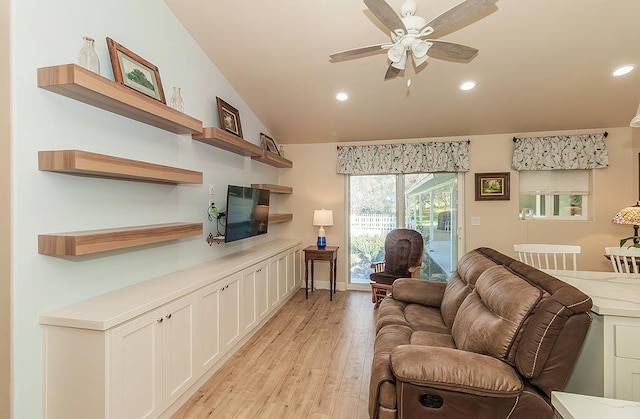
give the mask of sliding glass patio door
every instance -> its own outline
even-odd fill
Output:
[[[349,233],[349,266],[350,284],[368,284],[371,271],[370,263],[384,260],[384,241],[388,232],[396,228],[410,228],[419,231],[423,237],[425,246],[420,278],[445,281],[455,266],[458,242],[456,233],[457,229],[457,175],[453,173],[421,173],[423,174],[349,176],[348,195]]]

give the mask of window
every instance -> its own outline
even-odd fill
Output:
[[[590,191],[590,170],[549,170],[547,171],[520,171],[520,213],[531,211],[535,219],[563,220],[588,220],[588,199]]]

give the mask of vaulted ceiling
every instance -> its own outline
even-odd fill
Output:
[[[338,62],[329,60],[330,53],[389,41],[389,33],[360,0],[246,0],[230,1],[208,0],[164,0],[170,8],[273,136],[283,143],[349,142],[367,140],[439,137],[628,126],[640,100],[640,0],[499,0],[494,6],[446,31],[439,39],[479,48],[479,54],[467,64],[430,58],[417,72],[411,66],[395,80],[383,80],[389,62],[384,52]],[[417,0],[417,14],[428,21],[457,4],[461,0]],[[622,64],[636,64],[635,72],[614,79],[610,73]],[[465,80],[473,80],[478,84],[474,90],[462,91],[458,87]],[[339,91],[347,92],[350,98],[342,103],[334,98]],[[394,10],[398,11],[403,0],[387,0]]]

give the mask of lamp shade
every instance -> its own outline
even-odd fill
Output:
[[[314,226],[333,226],[333,215],[332,210],[327,210],[323,209],[321,210],[314,210],[314,214],[313,223]]]
[[[636,204],[636,205],[624,208],[615,214],[611,222],[615,224],[632,225],[640,225],[640,202]]]

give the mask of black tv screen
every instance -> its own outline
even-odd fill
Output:
[[[270,192],[267,190],[233,185],[229,185],[227,190],[225,242],[231,242],[267,233],[268,227],[269,201]]]

